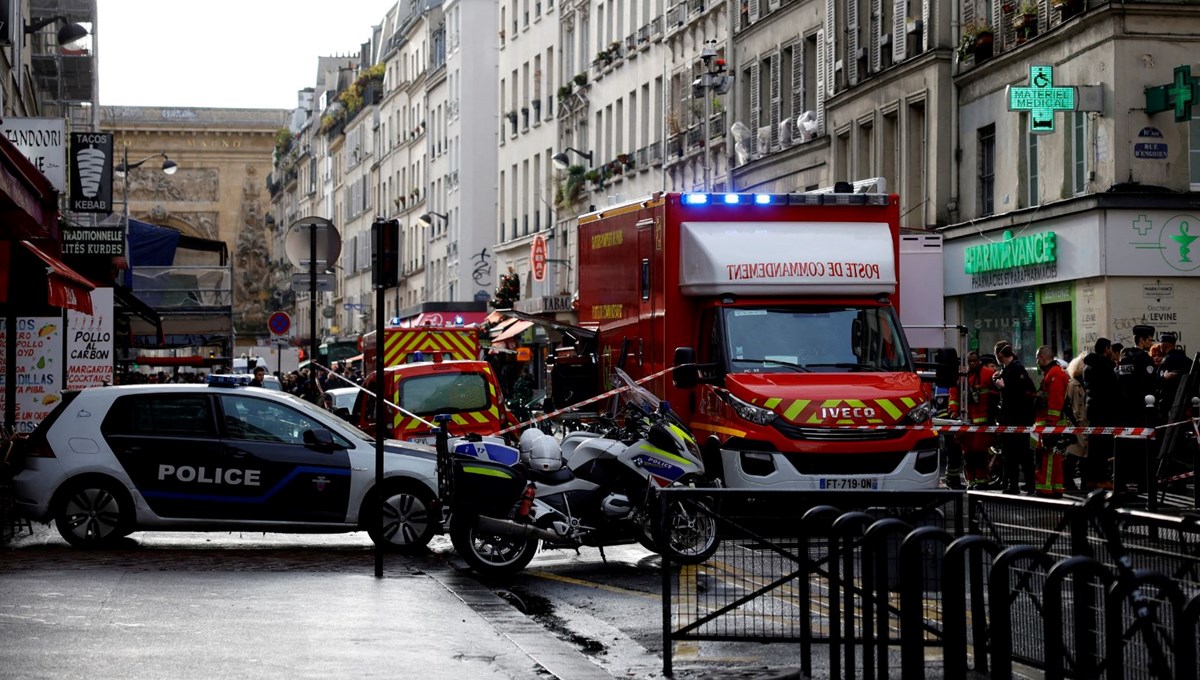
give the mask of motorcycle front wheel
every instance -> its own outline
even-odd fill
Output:
[[[491,576],[506,576],[514,574],[525,568],[533,558],[539,547],[539,540],[491,534],[478,529],[472,516],[451,521],[450,537],[455,550],[473,569],[482,575]]]
[[[671,503],[668,509],[668,522],[666,536],[662,536],[662,529],[656,511],[651,519],[650,535],[659,553],[678,563],[691,565],[703,563],[717,551],[720,542],[717,532],[717,523],[706,503],[692,500],[678,500]]]

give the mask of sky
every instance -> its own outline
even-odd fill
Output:
[[[106,106],[142,106],[294,109],[298,90],[315,85],[318,56],[358,54],[361,44],[370,38],[371,25],[380,23],[395,0],[207,0],[198,3],[180,0],[98,0],[97,41],[100,104]]]

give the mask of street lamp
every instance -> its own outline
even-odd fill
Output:
[[[701,75],[692,83],[693,97],[703,97],[703,118],[702,125],[704,180],[704,188],[707,192],[711,188],[710,133],[711,104],[713,95],[722,95],[728,92],[733,82],[733,77],[726,75],[726,60],[717,58],[716,39],[709,39],[700,53]]]
[[[61,47],[70,49],[75,47],[88,36],[88,30],[79,23],[71,22],[64,16],[58,15],[39,20],[31,24],[26,24],[24,28],[24,34],[35,34],[43,28],[56,22],[62,22],[63,26],[57,32],[57,41]]]
[[[126,142],[123,146],[122,161],[113,170],[122,177],[123,223],[123,227],[125,238],[125,248],[126,258],[128,258],[129,250],[128,238],[130,217],[128,191],[128,179],[129,171],[136,169],[148,161],[160,157],[164,160],[161,166],[163,174],[172,175],[178,170],[178,165],[167,157],[165,152],[156,153],[133,163],[128,162],[128,146]],[[131,266],[127,259],[126,264],[127,268]],[[232,341],[230,347],[232,351]]]
[[[421,215],[417,219],[418,223],[423,227],[428,228],[433,224],[433,217],[438,217],[448,222],[448,215],[440,213],[434,211],[430,211]]]
[[[558,169],[563,170],[568,168],[569,164],[569,157],[566,152],[560,152],[553,155],[551,160]],[[580,156],[587,159],[589,168],[592,168],[593,157],[593,153],[580,151],[569,146],[566,151],[574,152]]]

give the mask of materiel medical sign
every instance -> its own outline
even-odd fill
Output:
[[[1030,87],[1006,87],[1009,111],[1029,111],[1030,132],[1034,134],[1046,134],[1053,133],[1055,129],[1055,113],[1059,111],[1072,111],[1076,109],[1077,91],[1076,87],[1067,87],[1055,86],[1053,82],[1053,67],[1048,65],[1032,65],[1030,69]]]

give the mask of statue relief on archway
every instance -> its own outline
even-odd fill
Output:
[[[130,202],[174,201],[215,202],[219,200],[219,171],[214,168],[184,168],[180,167],[173,176],[143,169],[130,172],[128,180],[128,194]]]
[[[263,334],[272,298],[274,277],[270,265],[270,238],[263,218],[262,195],[264,184],[258,179],[256,168],[248,165],[246,169],[234,248],[235,288],[234,295],[234,313],[235,325],[239,333],[251,335]]]

